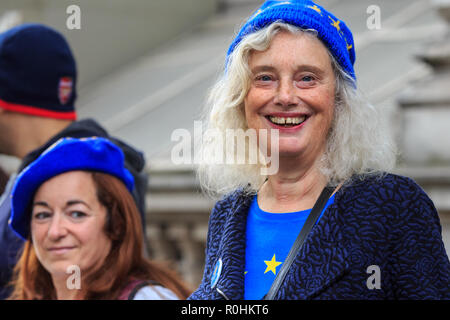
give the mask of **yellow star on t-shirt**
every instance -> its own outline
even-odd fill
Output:
[[[281,262],[276,261],[276,258],[275,253],[270,261],[265,260],[264,262],[266,263],[267,267],[264,273],[264,274],[270,271],[272,271],[275,276],[276,274],[276,267],[283,263]]]

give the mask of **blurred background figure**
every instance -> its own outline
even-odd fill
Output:
[[[173,274],[145,259],[143,248],[143,235],[139,212],[131,194],[134,187],[134,178],[124,166],[124,155],[118,147],[106,139],[96,137],[83,139],[63,138],[54,144],[19,174],[12,191],[11,227],[19,237],[27,241],[16,268],[12,299],[56,299],[60,300],[109,299],[145,300],[150,299],[185,299],[190,292]]]
[[[131,143],[144,152],[148,164],[144,170],[151,175],[147,190],[147,230],[149,255],[153,258],[174,261],[185,279],[194,286],[198,286],[202,275],[208,218],[214,201],[202,195],[195,175],[193,162],[175,166],[171,158],[172,147],[180,142],[171,139],[174,129],[186,128],[194,139],[194,121],[199,119],[207,92],[217,78],[225,59],[225,52],[239,26],[263,0],[155,0],[151,1],[129,0],[125,3],[102,0],[93,2],[88,0],[77,1],[80,11],[80,29],[69,29],[66,22],[73,15],[66,12],[73,1],[53,0],[41,2],[19,0],[0,2],[0,27],[9,28],[15,24],[37,21],[51,26],[61,32],[69,41],[78,63],[79,72],[77,109],[78,117],[93,117],[111,134]],[[400,151],[400,158],[394,172],[411,177],[423,188],[436,205],[443,229],[443,238],[448,254],[450,249],[450,138],[449,86],[450,80],[449,23],[450,15],[448,1],[416,0],[318,0],[318,4],[327,8],[345,21],[354,33],[356,52],[355,72],[359,75],[359,87],[377,108],[388,115],[390,128]],[[10,158],[2,158],[0,163],[10,174],[19,166]]]
[[[143,226],[145,222],[145,193],[148,177],[142,172],[145,162],[143,154],[117,139],[111,138],[101,126],[91,119],[77,121],[75,108],[77,72],[74,58],[67,42],[59,32],[42,24],[23,24],[8,30],[0,35],[0,153],[16,157],[22,160],[16,172],[20,172],[33,161],[47,148],[62,137],[82,137],[99,136],[109,138],[123,150],[126,158],[126,166],[135,177],[135,187],[133,194],[142,215]],[[22,246],[22,241],[13,234],[6,225],[9,219],[9,195],[16,175],[12,175],[0,202],[0,251],[5,253],[0,257],[0,287],[2,291],[10,278],[12,268],[15,264],[19,248]]]
[[[9,178],[7,173],[0,167],[0,194],[2,194],[5,188]]]

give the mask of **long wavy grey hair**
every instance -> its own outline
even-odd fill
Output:
[[[261,167],[267,165],[260,163],[253,164],[246,160],[243,164],[230,164],[214,161],[211,157],[217,157],[217,145],[223,145],[223,138],[229,129],[248,130],[244,109],[244,100],[250,87],[251,72],[248,65],[249,56],[253,50],[260,51],[267,50],[274,36],[280,32],[302,33],[306,36],[317,37],[317,32],[310,29],[306,30],[280,22],[275,22],[267,27],[249,35],[242,40],[227,59],[224,72],[212,88],[209,94],[202,120],[203,128],[203,137],[198,149],[200,153],[197,174],[203,190],[211,196],[216,197],[226,194],[238,188],[242,188],[251,193],[257,191],[267,177],[261,174]],[[326,149],[320,161],[320,169],[331,185],[350,182],[354,176],[382,175],[394,168],[396,157],[396,150],[381,115],[363,96],[355,84],[354,79],[343,70],[328,50],[336,80],[335,91],[335,112],[327,139]],[[234,158],[237,148],[222,148],[223,159]],[[246,156],[250,154],[252,145],[246,144]],[[217,134],[211,135],[211,130]]]

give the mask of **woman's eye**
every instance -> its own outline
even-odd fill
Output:
[[[297,80],[297,85],[301,88],[309,88],[315,86],[317,78],[312,75],[302,75],[304,76],[300,76],[298,82]]]
[[[43,220],[48,218],[51,217],[51,213],[49,212],[38,212],[34,214],[33,213],[33,218],[37,220]]]
[[[82,218],[86,216],[86,214],[80,211],[74,211],[70,212],[70,217],[75,218]]]
[[[273,80],[272,79],[272,77],[268,75],[259,75],[261,76],[257,76],[256,79],[258,81],[262,81],[264,82]]]
[[[300,79],[305,82],[310,82],[314,81],[314,77],[310,76],[304,76]]]

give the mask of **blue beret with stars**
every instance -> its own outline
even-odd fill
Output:
[[[275,22],[283,22],[305,29],[313,29],[317,31],[319,37],[341,66],[356,82],[356,78],[353,66],[355,61],[355,51],[353,37],[351,32],[344,22],[322,7],[309,0],[268,0],[247,20],[230,46],[227,53],[227,59],[244,37],[266,27]]]

